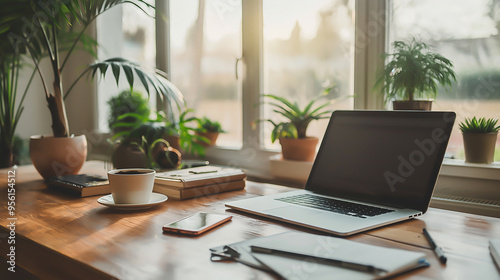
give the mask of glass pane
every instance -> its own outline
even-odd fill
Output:
[[[352,47],[354,36],[353,16],[354,1],[343,1],[317,0],[311,1],[269,0],[264,2],[264,89],[265,93],[281,96],[301,105],[301,109],[322,91],[324,87],[330,85],[334,86],[332,98],[341,98],[329,109],[353,109],[353,98],[344,98],[353,94],[352,69],[353,60]],[[327,119],[312,122],[307,131],[307,136],[315,136],[321,139],[328,123]],[[273,128],[269,122],[264,124],[264,138],[265,148],[272,149],[280,148],[276,141],[272,145],[270,134]],[[263,119],[271,119],[281,121],[277,115],[268,106],[264,106]]]
[[[500,0],[479,0],[475,1],[459,0],[449,0],[433,1],[429,0],[413,1],[394,0],[391,7],[392,17],[389,23],[389,41],[405,40],[412,36],[422,40],[432,46],[434,51],[438,52],[454,63],[454,69],[457,74],[457,82],[449,93],[441,88],[433,105],[433,110],[451,110],[457,112],[457,119],[448,149],[449,155],[454,157],[464,159],[462,136],[458,127],[458,123],[471,116],[499,118],[500,106],[500,38],[499,34],[500,20]],[[500,137],[497,143],[496,161],[500,161]]]
[[[111,58],[118,57],[122,57],[139,64],[145,68],[154,69],[156,57],[155,20],[151,15],[155,12],[147,8],[146,11],[151,14],[146,14],[135,6],[130,4],[124,4],[113,8],[101,16],[97,18],[99,50],[98,56],[100,61]],[[118,93],[129,88],[125,75],[122,73],[118,88],[110,70],[109,69],[106,78],[99,81],[98,88],[98,97],[99,127],[100,131],[109,131],[108,122],[109,108],[107,101],[112,97],[118,95]],[[133,89],[142,93],[147,98],[147,93],[137,78]],[[156,98],[155,94],[151,94],[149,98],[149,105],[153,111],[156,107]],[[154,0],[148,0],[147,2],[154,5]]]
[[[236,78],[235,68],[237,58],[241,57],[241,1],[227,0],[170,0],[170,38],[171,74],[172,80],[184,94],[188,107],[194,109],[197,117],[207,117],[212,120],[220,122],[226,133],[220,134],[216,144],[223,146],[241,147],[242,139],[242,112],[240,83]]]

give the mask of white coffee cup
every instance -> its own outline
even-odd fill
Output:
[[[111,189],[112,196],[115,204],[136,204],[149,203],[154,184],[155,170],[151,169],[133,168],[128,169],[119,169],[108,171],[108,177]]]

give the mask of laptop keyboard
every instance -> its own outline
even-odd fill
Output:
[[[318,196],[306,194],[299,195],[275,199],[280,201],[324,210],[356,217],[363,218],[371,217],[395,211],[378,207],[370,206],[348,202],[335,199]]]

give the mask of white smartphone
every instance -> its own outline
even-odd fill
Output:
[[[171,232],[184,234],[195,235],[199,235],[222,224],[231,220],[233,216],[223,214],[219,214],[207,213],[200,212],[195,214],[165,225],[162,228],[164,232]]]

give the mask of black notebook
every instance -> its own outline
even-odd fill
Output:
[[[98,195],[107,194],[111,193],[108,179],[105,177],[97,175],[81,174],[76,175],[66,175],[64,176],[47,178],[46,182],[49,188],[55,189],[71,193],[78,196],[83,197]]]

